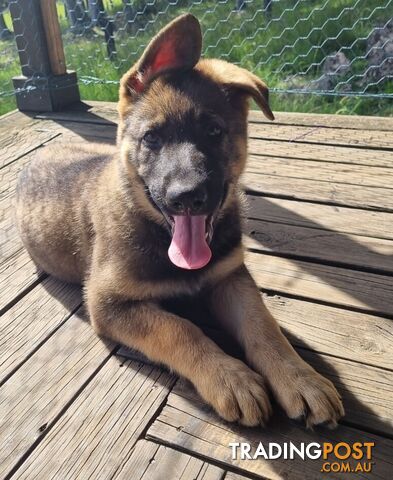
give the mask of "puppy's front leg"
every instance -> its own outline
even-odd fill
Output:
[[[87,287],[87,301],[91,322],[97,333],[140,351],[155,362],[163,364],[190,380],[204,400],[212,406],[220,416],[229,421],[238,421],[245,425],[252,426],[265,423],[271,411],[269,399],[262,378],[242,362],[226,354],[196,326],[187,320],[163,310],[156,303],[120,299],[105,289],[97,290],[92,282]]]
[[[243,266],[215,288],[211,297],[211,307],[220,322],[240,343],[244,349],[248,363],[267,380],[275,396],[290,418],[306,417],[307,426],[311,426],[325,422],[331,426],[335,426],[338,420],[344,413],[340,397],[332,383],[318,373],[304,361],[299,356],[282,333],[277,323],[265,306],[255,283],[245,266]]]

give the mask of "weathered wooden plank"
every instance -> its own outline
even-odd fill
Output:
[[[9,198],[14,196],[15,189],[19,172],[33,159],[37,152],[32,152],[25,155],[17,161],[7,165],[0,170],[0,209],[1,215],[0,219],[3,220],[7,214],[7,216],[12,216],[13,213],[8,210],[11,205]]]
[[[358,478],[384,479],[389,477],[393,464],[393,442],[382,437],[342,425],[335,431],[319,428],[312,432],[290,422],[278,415],[263,429],[248,429],[229,424],[221,420],[207,408],[191,390],[178,387],[168,398],[167,404],[158,418],[148,430],[147,437],[168,445],[179,447],[183,450],[221,463],[224,467],[228,465],[249,473],[273,480],[288,478],[295,480],[308,480],[325,479],[328,474],[320,471],[324,462],[322,458],[315,460],[303,460],[297,457],[292,460],[282,458],[266,460],[260,457],[256,460],[241,459],[239,454],[234,459],[229,443],[249,442],[252,455],[261,442],[266,449],[270,441],[281,445],[291,441],[298,447],[303,443],[307,444],[315,442],[321,445],[326,442],[337,443],[371,442],[375,444],[372,454],[373,468],[371,473],[357,473]],[[348,474],[338,473],[335,478],[349,478]],[[327,461],[336,461],[336,457],[332,455]]]
[[[133,447],[154,414],[165,399],[174,381],[174,377],[158,368],[140,363],[128,361],[123,362],[115,357],[111,357],[105,365],[78,397],[23,465],[18,474],[18,478],[43,478],[80,479],[127,478],[130,472],[133,479],[136,478],[132,472],[133,463],[129,461]]]
[[[6,196],[9,189],[15,185],[18,172],[23,168],[23,166],[32,160],[36,154],[40,155],[40,149],[49,143],[60,142],[60,143],[71,142],[92,142],[115,143],[116,130],[107,126],[97,125],[82,125],[83,128],[79,128],[80,124],[70,122],[66,126],[50,121],[44,121],[36,120],[35,124],[22,131],[17,129],[16,135],[10,135],[3,145],[2,152],[0,156],[0,179],[1,189],[0,193],[2,198]]]
[[[132,478],[134,480],[161,480],[165,479],[172,480],[222,480],[224,476],[224,471],[220,468],[193,457],[181,452],[171,449],[163,445],[159,445],[145,440],[139,440],[131,456],[125,464],[119,468],[112,478],[113,480],[118,479]]]
[[[14,207],[14,203],[15,189],[18,175],[20,171],[33,157],[34,153],[29,153],[1,169],[0,174],[0,192],[1,196],[0,203],[0,282],[2,286],[0,290],[0,313],[9,305],[13,303],[14,299],[30,288],[42,278],[42,274],[38,272],[36,267],[23,247],[16,227]]]
[[[247,195],[248,206],[246,211],[246,215],[251,218],[265,221],[318,229],[325,229],[329,231],[366,236],[375,238],[388,239],[393,240],[393,215],[389,213],[349,208],[338,206],[323,205],[284,199],[260,197],[260,196]]]
[[[0,263],[2,263],[10,257],[16,254],[22,247],[22,243],[19,237],[16,225],[15,220],[11,214],[10,216],[7,212],[7,217],[2,221],[0,221]]]
[[[393,347],[393,320],[305,301],[288,298],[276,295],[272,296],[262,295],[268,308],[278,321],[281,327],[293,345],[326,354],[382,368],[393,369],[392,355]]]
[[[300,227],[257,220],[249,220],[244,224],[245,242],[247,247],[260,252],[267,252],[287,256],[295,256],[317,262],[322,261],[344,266],[349,266],[362,269],[366,268],[371,271],[387,273],[393,273],[393,241],[327,231],[320,229]]]
[[[82,302],[82,298],[80,289],[51,278],[47,278],[12,307],[0,319],[0,385],[6,377],[31,355],[31,353],[43,343],[47,337],[53,333],[71,314]]]
[[[0,293],[0,312],[7,308],[8,305],[13,303],[15,299],[33,286],[38,282],[43,279],[45,275],[41,272],[39,272],[26,251],[23,248],[14,255],[10,257],[4,262],[0,264],[0,282],[1,286]]]
[[[43,346],[34,353],[0,389],[0,473],[1,477],[7,475],[31,446],[38,440],[47,427],[51,426],[69,402],[78,394],[80,389],[108,358],[115,347],[110,342],[104,342],[97,337],[90,326],[82,316],[78,314],[67,320]]]
[[[328,127],[350,129],[386,131],[393,131],[393,118],[389,117],[381,117],[342,115],[318,114],[313,114],[289,112],[275,112],[276,119],[274,124],[281,124],[318,127]],[[86,122],[116,122],[118,118],[117,107],[117,102],[112,102],[92,101],[90,100],[86,102],[84,107],[71,106],[67,109],[60,112],[41,113],[35,118],[49,118],[59,120],[76,120]],[[259,110],[250,110],[249,117],[250,122],[272,124]]]
[[[250,139],[248,143],[249,154],[264,155],[270,157],[287,157],[289,161],[293,159],[312,160],[323,162],[328,162],[359,165],[367,165],[371,167],[384,167],[393,168],[393,152],[388,151],[341,146],[310,144],[258,139]]]
[[[2,145],[0,156],[0,169],[7,165],[26,154],[33,151],[59,135],[54,129],[50,130],[41,129],[41,121],[37,120],[30,120],[30,123],[22,128],[18,125],[9,128],[7,133],[1,141]]]
[[[357,363],[346,359],[331,357],[318,353],[298,349],[301,356],[319,372],[332,380],[342,396],[346,412],[344,422],[348,422],[361,430],[369,430],[392,437],[393,433],[393,372],[361,363]]]
[[[236,473],[231,472],[227,472],[225,476],[224,480],[242,480],[250,478]]]
[[[2,122],[6,122],[11,118],[9,117],[15,118],[15,117],[18,113],[22,113],[17,109],[12,110],[0,116],[0,125],[4,123]]]
[[[42,130],[47,131],[55,132],[64,136],[68,135],[67,141],[72,140],[72,137],[75,137],[75,141],[79,141],[85,139],[91,141],[91,139],[96,138],[107,143],[114,143],[116,139],[116,133],[117,125],[115,124],[87,123],[67,120],[66,121],[60,120],[55,121],[47,119],[41,119],[39,125]]]
[[[337,147],[330,145],[320,145],[316,142],[307,146],[302,143],[283,141],[278,142],[271,139],[257,138],[252,137],[254,133],[251,125],[249,148],[252,159],[254,154],[257,163],[258,158],[255,154],[266,155],[265,163],[272,161],[275,156],[288,157],[307,160],[314,160],[324,164],[328,162],[362,164],[369,166],[390,168],[393,164],[393,156],[392,152],[386,151],[377,152],[371,149],[358,149],[341,147]],[[91,117],[91,121],[79,121],[84,115],[89,116],[89,113],[81,113],[81,117],[72,112],[62,112],[39,115],[47,129],[52,123],[51,118],[56,119],[57,125],[65,128],[73,132],[82,137],[95,137],[112,141],[114,140],[117,126],[114,122],[108,124],[105,119],[96,122],[94,115]],[[381,132],[382,138],[386,137]],[[330,168],[334,171],[334,165]]]
[[[275,124],[280,124],[304,126],[341,128],[346,129],[368,130],[387,131],[393,131],[393,117],[387,117],[366,116],[346,115],[321,114],[309,113],[285,112],[275,112]],[[251,110],[249,114],[249,121],[256,123],[272,123],[258,110]],[[93,102],[95,110],[99,110],[100,107],[99,102]],[[106,104],[104,108],[109,108]]]
[[[346,164],[295,159],[283,157],[270,157],[262,155],[250,155],[247,164],[247,172],[259,174],[276,175],[281,177],[300,178],[313,180],[317,179],[324,182],[354,185],[365,187],[383,187],[387,189],[392,189],[393,179],[393,168],[377,167],[373,168],[366,165],[350,165]]]
[[[393,197],[391,189],[352,185],[349,186],[345,184],[308,179],[251,173],[246,171],[242,183],[247,192],[261,194],[265,196],[275,196],[298,200],[305,200],[338,205],[371,209],[382,211],[393,212]]]
[[[82,123],[92,123],[104,125],[112,124],[118,122],[117,102],[108,102],[90,101],[90,100],[80,105],[72,105],[69,107],[58,112],[50,112],[40,113],[35,116],[35,118],[42,119],[46,119],[58,121],[76,121]]]
[[[0,116],[0,141],[4,141],[4,138],[8,137],[10,133],[10,129],[16,128],[21,129],[35,122],[34,115],[32,114],[21,112],[18,110],[14,110]]]
[[[292,260],[259,253],[247,252],[246,257],[246,264],[260,288],[284,293],[310,299],[348,307],[353,307],[370,312],[377,312],[392,317],[393,309],[393,286],[392,277],[370,273],[355,271],[347,269],[297,260]]]
[[[277,140],[291,142],[338,145],[359,147],[385,149],[393,149],[393,142],[392,136],[382,131],[372,130],[340,129],[332,128],[271,124],[263,124],[249,123],[249,136],[256,139]]]

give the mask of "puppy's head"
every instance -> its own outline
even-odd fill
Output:
[[[129,185],[140,206],[151,218],[167,227],[172,237],[168,253],[172,262],[180,268],[195,269],[204,267],[211,259],[209,244],[214,234],[214,228],[221,211],[230,204],[240,175],[244,169],[247,152],[247,123],[248,101],[251,96],[270,120],[274,118],[268,104],[268,90],[264,83],[251,73],[241,68],[220,60],[200,60],[202,40],[199,22],[190,13],[177,18],[158,33],[148,46],[140,59],[122,78],[120,89],[118,142]]]

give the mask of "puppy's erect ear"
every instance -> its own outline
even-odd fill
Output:
[[[123,77],[120,84],[120,97],[128,96],[135,94],[142,93],[146,87],[153,79],[162,74],[171,71],[192,69],[200,59],[202,44],[202,36],[199,22],[192,14],[185,14],[178,17],[161,30],[150,42],[139,60]]]
[[[226,90],[231,94],[238,92],[246,93],[252,97],[268,119],[274,120],[274,116],[269,106],[268,100],[269,94],[268,88],[264,82],[260,80],[257,76],[247,70],[222,60],[214,59],[206,59],[199,62],[196,69],[200,71],[222,86]]]

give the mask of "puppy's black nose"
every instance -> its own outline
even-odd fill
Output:
[[[175,213],[183,213],[188,212],[191,214],[195,214],[201,212],[207,204],[207,189],[202,186],[196,188],[188,187],[187,186],[178,184],[168,189],[167,196],[167,203],[170,209]]]

